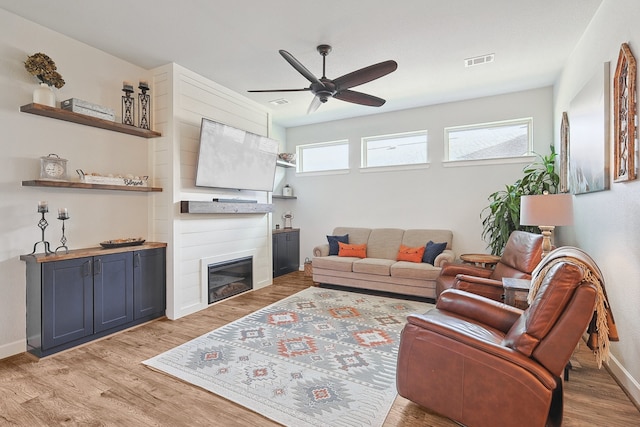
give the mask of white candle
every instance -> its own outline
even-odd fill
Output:
[[[58,211],[58,218],[61,219],[67,219],[69,218],[68,209],[66,208],[59,208]]]
[[[39,201],[38,204],[38,212],[40,213],[44,213],[48,212],[48,202],[46,201]]]

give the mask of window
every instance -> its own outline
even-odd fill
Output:
[[[420,131],[415,132],[369,137],[362,138],[362,161],[361,165],[363,168],[374,167],[408,165],[427,164],[427,131]]]
[[[301,145],[297,146],[298,172],[313,172],[339,170],[349,169],[349,144],[347,140],[327,142],[313,144]]]
[[[530,155],[532,150],[532,118],[525,118],[506,121],[445,128],[445,160],[452,161],[481,160],[518,157]]]

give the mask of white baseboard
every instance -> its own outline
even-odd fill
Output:
[[[22,353],[26,351],[26,340],[19,340],[14,342],[6,344],[0,346],[0,359],[2,359],[18,354]]]
[[[626,392],[636,407],[640,408],[640,385],[620,363],[613,355],[611,355],[607,368],[611,374],[620,385]]]

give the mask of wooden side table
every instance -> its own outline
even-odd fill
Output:
[[[472,253],[468,254],[461,254],[460,259],[464,262],[469,263],[486,268],[492,268],[499,262],[500,258],[499,256],[487,254],[475,254]]]
[[[528,307],[528,303],[527,299],[530,288],[531,282],[529,279],[502,278],[504,293],[504,302],[507,304],[524,310]]]

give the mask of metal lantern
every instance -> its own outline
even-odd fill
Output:
[[[134,111],[135,107],[134,102],[134,98],[130,96],[133,92],[133,86],[127,82],[123,82],[123,87],[122,91],[126,93],[122,98],[122,122],[123,124],[135,126],[134,115]]]
[[[144,129],[150,130],[151,114],[150,96],[147,92],[149,89],[149,84],[145,81],[140,81],[138,86],[141,91],[138,96],[139,128]]]

